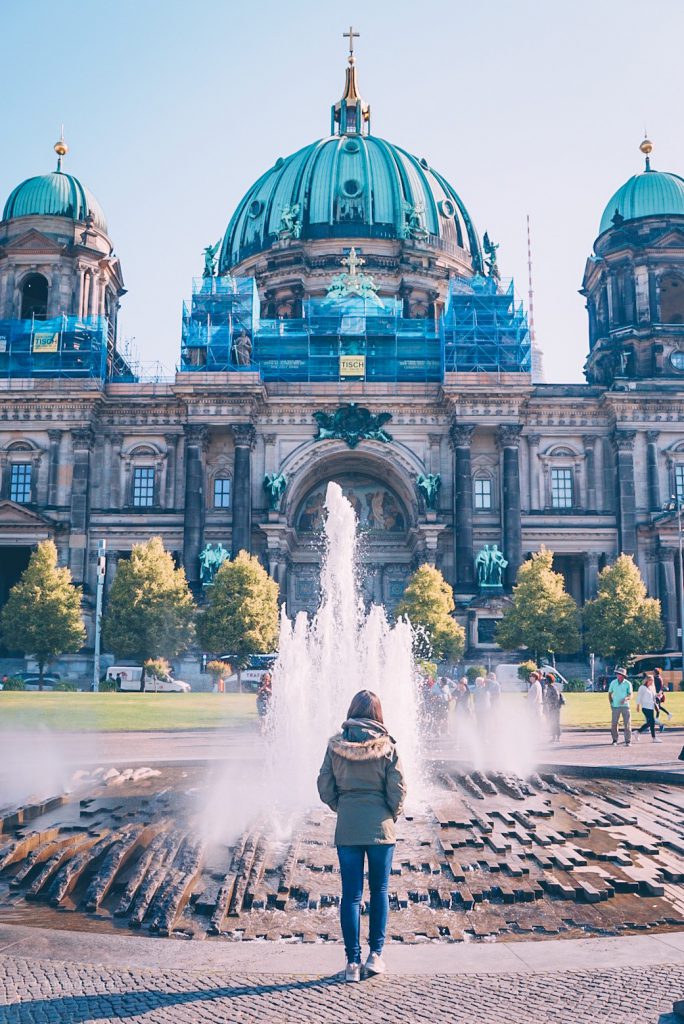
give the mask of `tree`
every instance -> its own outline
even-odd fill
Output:
[[[512,602],[497,627],[496,634],[497,643],[505,650],[526,648],[534,653],[535,658],[548,653],[573,653],[581,647],[579,613],[575,600],[565,591],[563,575],[552,570],[553,552],[543,547],[519,567],[512,595]]]
[[[661,649],[664,642],[664,631],[661,619],[661,606],[658,600],[647,597],[647,590],[638,568],[630,555],[621,554],[613,565],[605,567],[599,575],[597,597],[586,604],[584,610],[585,637],[589,649],[605,658],[625,663],[633,654]]]
[[[17,649],[34,656],[38,662],[39,676],[39,690],[43,689],[44,669],[51,659],[61,654],[78,652],[87,638],[81,614],[81,590],[73,585],[70,569],[57,565],[57,549],[50,539],[38,545],[21,577],[11,590],[1,616],[1,628],[5,644],[12,649]]]
[[[103,622],[103,643],[118,657],[134,658],[141,666],[150,659],[173,657],[185,650],[194,637],[195,606],[182,568],[176,569],[171,555],[165,550],[161,538],[153,537],[144,544],[134,545],[129,559],[120,562],[110,591],[107,612]]]
[[[432,656],[438,660],[450,659],[454,660],[462,654],[465,646],[465,630],[452,617],[455,606],[451,587],[437,568],[425,563],[413,574],[396,609],[396,614],[406,616],[416,632],[414,646],[418,657]]]
[[[241,550],[233,561],[225,561],[216,574],[200,624],[200,636],[207,651],[228,653],[238,673],[238,685],[241,689],[241,671],[255,654],[268,653],[274,649],[278,635],[278,604],[279,588],[257,559]]]

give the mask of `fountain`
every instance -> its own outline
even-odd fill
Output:
[[[320,608],[311,620],[301,613],[292,624],[283,611],[279,655],[274,674],[274,697],[265,741],[249,740],[252,754],[212,770],[198,763],[82,770],[73,777],[70,790],[41,795],[6,808],[15,791],[0,794],[0,920],[87,931],[142,927],[151,934],[239,940],[339,941],[337,857],[332,842],[335,816],[318,801],[315,784],[328,736],[339,730],[354,692],[368,688],[381,696],[387,728],[396,739],[406,769],[410,801],[397,826],[397,848],[390,888],[389,938],[404,943],[615,934],[644,929],[671,930],[684,925],[684,791],[672,785],[632,784],[586,778],[570,783],[557,774],[535,772],[530,756],[519,757],[526,736],[510,705],[505,707],[507,740],[484,747],[470,734],[464,744],[468,763],[436,760],[450,757],[449,742],[421,754],[419,706],[409,623],[390,624],[380,606],[364,612],[357,581],[357,517],[336,483],[328,485]]]
[[[356,514],[337,483],[330,482],[326,492],[325,554],[321,578],[321,603],[312,621],[301,611],[293,624],[282,610],[279,656],[273,671],[273,699],[269,723],[269,787],[279,811],[305,808],[317,802],[316,779],[328,737],[340,729],[353,694],[365,688],[377,693],[382,702],[386,727],[396,740],[406,774],[410,799],[414,802],[421,793],[419,710],[410,625],[402,620],[391,626],[382,607],[375,605],[365,615],[358,585],[357,570],[358,539]]]

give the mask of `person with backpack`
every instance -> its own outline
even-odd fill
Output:
[[[561,733],[561,726],[560,722],[561,708],[566,704],[562,693],[553,673],[548,673],[545,678],[543,692],[543,706],[550,732],[550,737],[552,742],[556,742],[560,741]]]
[[[655,713],[657,697],[655,690],[654,678],[652,674],[646,673],[637,694],[637,698],[636,702],[637,710],[641,710],[644,716],[645,720],[644,724],[635,732],[635,738],[638,740],[641,733],[649,729],[653,742],[662,742],[656,737],[655,730]]]

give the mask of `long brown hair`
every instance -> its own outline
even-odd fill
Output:
[[[347,713],[347,719],[370,719],[384,725],[383,713],[381,703],[379,697],[371,691],[363,690],[356,693],[352,700]]]

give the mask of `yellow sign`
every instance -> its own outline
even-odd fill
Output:
[[[365,355],[344,355],[340,357],[340,377],[365,377],[366,367],[366,359]]]
[[[33,338],[33,353],[53,353],[58,351],[59,333],[34,333]]]

